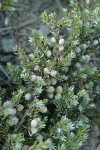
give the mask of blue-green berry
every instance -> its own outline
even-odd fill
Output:
[[[58,86],[56,89],[56,93],[59,94],[60,94],[64,91],[63,90],[62,86]]]
[[[75,51],[77,54],[81,53],[81,51],[80,47],[76,47]]]
[[[47,93],[53,93],[55,90],[53,86],[49,86],[47,90]]]

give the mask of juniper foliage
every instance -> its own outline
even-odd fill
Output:
[[[1,123],[0,124],[0,139],[3,145],[2,149],[21,150],[34,150],[76,150],[81,147],[83,143],[88,137],[88,132],[90,128],[89,112],[91,115],[91,110],[96,107],[95,104],[95,99],[97,94],[99,73],[96,67],[90,65],[91,59],[89,53],[94,50],[99,43],[99,36],[97,31],[99,24],[99,8],[95,7],[93,10],[89,9],[87,2],[86,6],[83,10],[80,5],[72,0],[70,2],[71,10],[65,9],[64,8],[65,16],[59,20],[57,18],[56,13],[47,14],[46,10],[41,14],[41,18],[43,22],[50,26],[51,30],[51,38],[44,35],[40,35],[36,32],[33,36],[29,38],[29,42],[34,47],[30,54],[27,54],[22,48],[18,46],[14,49],[15,53],[20,60],[20,66],[13,66],[12,64],[8,63],[7,67],[12,81],[15,86],[11,99],[3,101],[2,103],[4,91],[0,90],[1,91],[0,108]],[[60,32],[63,27],[67,29],[68,36],[62,35]]]
[[[10,11],[14,9],[12,6],[13,1],[14,2],[17,2],[17,0],[0,0],[0,11]]]

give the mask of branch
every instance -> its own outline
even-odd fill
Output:
[[[24,115],[18,125],[13,132],[13,134],[19,133],[18,132],[19,130],[22,126],[25,121],[25,117],[26,117],[30,110],[31,109],[27,109],[24,114]],[[3,146],[2,150],[8,150],[6,148],[6,144],[8,140],[7,138]]]
[[[31,109],[27,109],[24,114],[24,115],[18,125],[13,132],[13,134],[19,133],[18,132],[19,130],[22,126],[25,121],[25,117],[26,117],[30,110]]]
[[[10,79],[10,78],[8,74],[2,66],[0,64],[0,68],[5,75],[8,79],[9,81]]]

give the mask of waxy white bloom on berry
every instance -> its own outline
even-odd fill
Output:
[[[63,90],[62,86],[58,86],[56,89],[56,93],[60,94],[64,91]]]
[[[38,131],[38,129],[34,127],[34,129],[32,126],[31,130],[32,134],[36,134]]]
[[[35,71],[38,71],[40,67],[38,66],[40,65],[35,65],[34,68]]]
[[[66,66],[64,67],[62,67],[62,71],[67,72],[68,71],[68,67]]]
[[[54,93],[49,93],[48,96],[51,100],[52,99],[54,95],[52,94]]]
[[[44,68],[44,72],[45,74],[49,74],[50,72],[48,68]]]
[[[17,106],[17,110],[20,111],[22,111],[24,108],[24,106],[20,104]]]
[[[47,107],[46,106],[42,106],[41,108],[40,106],[40,112],[42,113],[46,113],[47,111]]]
[[[64,50],[64,46],[63,45],[59,47],[59,51],[63,51]]]
[[[29,54],[29,56],[32,60],[33,59],[35,58],[34,54]]]
[[[88,55],[83,56],[85,57],[86,62],[89,62],[90,60],[90,56]]]
[[[65,41],[63,38],[59,40],[59,44],[62,45],[66,42]]]
[[[67,63],[66,66],[69,67],[71,65],[71,61]]]
[[[47,93],[53,93],[55,90],[53,86],[49,86],[47,90]]]
[[[81,68],[81,65],[78,61],[75,66],[78,68]]]
[[[81,51],[80,47],[76,47],[75,52],[79,54]]]
[[[31,81],[34,82],[36,81],[37,77],[36,75],[31,75]]]
[[[6,108],[13,108],[14,107],[14,103],[11,101],[7,101],[3,103],[3,107]]]
[[[86,0],[86,3],[89,4],[90,2],[90,0]]]
[[[10,108],[11,114],[11,115],[15,115],[17,111],[15,110],[17,109],[12,108],[11,110]]]
[[[55,95],[55,99],[60,99],[62,97],[61,94],[59,94],[59,93]]]
[[[57,79],[53,78],[51,80],[51,84],[54,85],[56,85],[57,81]]]
[[[66,42],[65,41],[63,38],[59,40],[59,44],[62,45]]]
[[[89,41],[87,41],[87,44],[90,45],[92,43]]]
[[[47,85],[51,85],[51,80],[49,79],[46,80]]]
[[[86,50],[87,46],[88,48],[87,44],[82,44],[82,49],[85,50]]]
[[[51,40],[52,43],[56,43],[56,41],[55,37],[52,37]]]
[[[5,112],[6,115],[15,115],[17,111],[16,110],[15,108],[6,108],[4,112]]]
[[[29,150],[29,146],[28,145],[24,145],[23,148],[23,150]]]
[[[31,127],[37,127],[38,123],[37,119],[33,119],[31,122]]]
[[[9,125],[12,126],[17,124],[18,122],[18,118],[14,117],[12,118],[10,118],[10,120],[8,122]]]
[[[13,120],[15,126],[18,122],[18,118],[14,117]]]
[[[94,46],[98,45],[99,41],[98,43],[98,40],[94,40],[93,43]]]
[[[29,93],[28,92],[25,96],[25,100],[30,100],[31,98],[31,94]]]
[[[46,55],[48,58],[51,57],[52,54],[50,50],[46,52]]]
[[[57,71],[55,70],[51,70],[50,75],[53,77],[55,77],[57,73]]]

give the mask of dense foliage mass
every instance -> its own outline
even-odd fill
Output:
[[[56,17],[55,13],[48,14],[44,11],[41,15],[41,20],[45,23],[50,27],[51,31],[51,37],[47,37],[46,35],[40,35],[36,32],[33,37],[29,37],[29,41],[33,48],[30,54],[26,54],[26,52],[17,45],[15,49],[15,53],[20,60],[20,65],[14,66],[8,63],[7,67],[11,78],[11,82],[12,82],[14,86],[14,90],[11,98],[7,100],[4,95],[6,90],[0,89],[1,96],[0,101],[0,140],[2,143],[1,149],[10,150],[69,150],[78,150],[78,149],[88,137],[88,132],[90,128],[89,113],[91,113],[91,109],[95,108],[95,98],[98,93],[98,83],[99,73],[96,68],[90,64],[91,58],[89,54],[94,50],[99,43],[99,37],[98,33],[99,27],[99,8],[94,6],[94,9],[89,9],[89,3],[84,3],[85,7],[83,8],[77,3],[72,0],[70,2],[70,10],[64,8],[65,16],[59,20]],[[62,35],[62,29],[65,32]]]
[[[9,11],[14,9],[11,4],[14,2],[17,2],[17,0],[0,0],[0,11],[5,11],[3,10]]]

